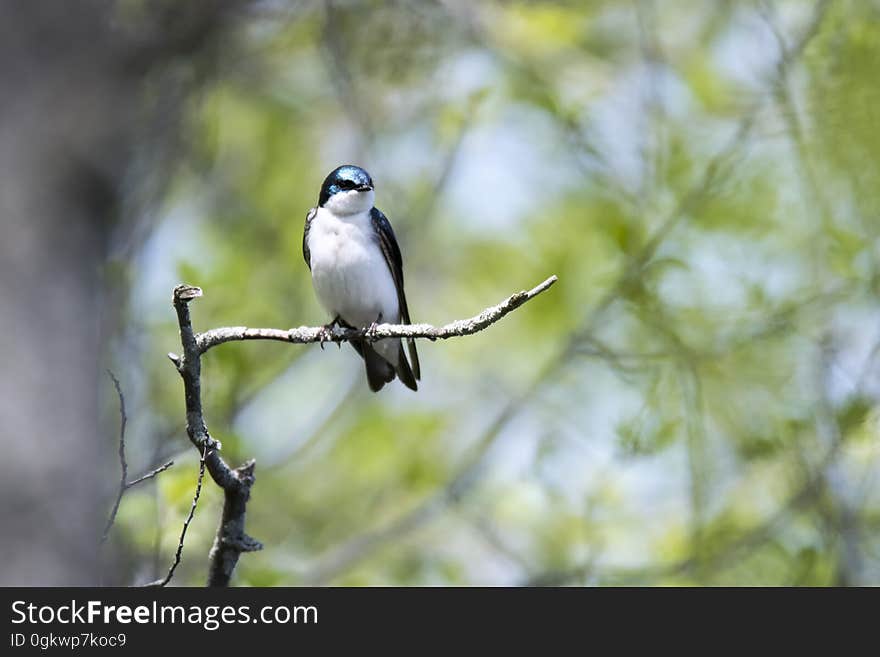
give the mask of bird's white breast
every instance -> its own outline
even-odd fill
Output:
[[[350,324],[357,326],[367,326],[376,320],[381,312],[383,322],[394,323],[399,322],[399,310],[395,284],[375,236],[369,212],[339,216],[325,208],[319,207],[309,226],[308,242],[313,283],[318,298],[323,307],[333,316],[337,315]]]

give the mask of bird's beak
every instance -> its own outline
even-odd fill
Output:
[[[370,185],[364,184],[362,184],[355,188],[358,192],[370,191],[373,189]]]

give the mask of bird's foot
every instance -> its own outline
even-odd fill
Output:
[[[365,336],[371,341],[375,341],[377,338],[376,333],[378,325],[382,322],[383,316],[380,312],[376,320],[372,322],[370,326],[365,330]]]
[[[328,341],[333,341],[334,337],[333,334],[333,330],[339,323],[340,319],[337,315],[330,323],[323,325],[319,331],[319,344],[322,350],[324,350],[324,343]],[[341,343],[339,345],[341,348]]]

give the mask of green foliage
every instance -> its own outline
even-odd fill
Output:
[[[870,482],[877,469],[877,332],[880,240],[879,11],[876,2],[834,1],[815,26],[809,4],[786,0],[772,3],[533,2],[477,3],[300,3],[245,19],[232,48],[219,56],[216,75],[189,105],[186,142],[150,249],[174,254],[159,264],[145,257],[119,276],[133,282],[128,321],[115,353],[141,379],[131,404],[145,425],[133,436],[158,453],[187,452],[189,461],[160,476],[156,494],[131,490],[119,516],[133,579],[153,556],[157,507],[163,559],[171,556],[192,495],[195,456],[183,435],[182,387],[163,355],[179,348],[167,291],[153,299],[137,282],[184,280],[206,291],[192,306],[195,330],[227,325],[288,327],[324,323],[300,252],[303,220],[327,171],[345,160],[366,165],[401,243],[413,320],[438,324],[468,315],[557,273],[560,283],[492,328],[469,338],[420,345],[424,383],[416,395],[395,384],[377,396],[367,393],[362,367],[350,348],[241,343],[220,346],[203,359],[203,392],[208,425],[233,463],[259,454],[247,528],[267,549],[241,558],[236,581],[253,586],[310,583],[352,584],[639,583],[719,585],[877,583],[877,494]],[[220,504],[217,488],[207,481],[177,583],[200,584]],[[775,30],[789,49],[806,33],[811,37],[780,66]]]

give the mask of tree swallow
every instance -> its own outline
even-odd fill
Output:
[[[401,252],[390,223],[383,213],[374,207],[375,194],[372,179],[364,169],[353,165],[343,165],[330,172],[322,184],[317,207],[311,209],[306,216],[303,239],[303,256],[311,271],[313,285],[319,302],[334,319],[325,327],[330,328],[335,324],[356,328],[369,327],[381,322],[411,324],[405,295]],[[370,343],[362,340],[350,342],[365,362],[367,380],[372,391],[376,392],[397,376],[410,389],[417,390],[420,368],[415,344],[412,339],[407,340],[411,366],[400,339],[385,339]]]

